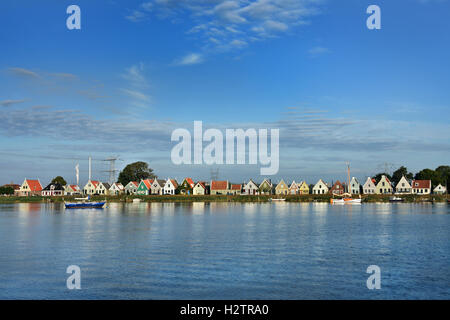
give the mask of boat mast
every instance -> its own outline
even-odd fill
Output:
[[[350,183],[350,169],[349,162],[347,162],[348,179],[348,190],[347,190],[349,194],[351,194]]]

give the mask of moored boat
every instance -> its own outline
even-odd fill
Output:
[[[74,200],[81,200],[78,202],[63,202],[65,203],[65,207],[66,209],[85,208],[103,208],[106,203],[106,199],[105,201],[101,201],[95,202],[90,201],[90,197],[89,196],[85,198],[77,198]]]

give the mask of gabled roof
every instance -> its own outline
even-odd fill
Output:
[[[26,179],[26,181],[31,191],[42,191],[42,187],[39,180],[34,180]]]
[[[103,182],[102,181],[102,185],[106,188],[105,189],[109,190],[111,186],[109,183]]]
[[[62,191],[64,190],[64,186],[58,183],[51,183],[47,185],[43,190],[44,191],[48,191],[53,190]]]
[[[240,184],[231,184],[231,190],[240,190],[242,189],[242,185]]]
[[[211,184],[211,190],[228,190],[228,181],[212,181]]]
[[[147,189],[151,189],[151,185],[153,182],[153,180],[151,179],[144,179],[146,180],[142,180],[141,183],[145,183],[143,184],[145,185]]]
[[[174,179],[170,179],[170,180],[175,188],[179,187],[178,186],[178,182]]]
[[[72,191],[77,192],[75,191],[80,191],[80,189],[78,185],[67,185],[67,188],[70,188]]]
[[[277,189],[283,185],[287,188],[288,188],[288,186],[282,178],[278,184],[277,183],[276,189]]]
[[[205,182],[199,182],[201,181],[197,182],[195,186],[200,185],[202,188],[206,190],[206,187]]]
[[[258,189],[259,187],[260,186],[256,183],[255,183],[251,178],[247,184],[245,184],[246,186],[250,184],[250,183],[254,184]]]
[[[421,188],[419,189],[431,188],[431,180],[413,180],[412,187],[414,189]]]
[[[164,186],[166,182],[165,180],[160,179],[156,179],[153,181],[158,183],[160,187],[164,187]]]
[[[99,181],[91,180],[90,182],[94,185],[95,189],[98,185],[99,183]]]
[[[193,188],[195,184],[193,180],[190,178],[185,178],[185,182],[186,180],[191,187],[192,188]]]
[[[130,181],[127,185],[131,183],[137,187],[138,187],[139,183],[135,181]]]

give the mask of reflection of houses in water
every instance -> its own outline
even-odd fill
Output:
[[[24,213],[30,212],[34,212],[41,211],[41,203],[20,203],[16,204],[18,205],[19,212]]]
[[[192,213],[195,214],[204,214],[205,212],[205,202],[193,202],[192,205]]]

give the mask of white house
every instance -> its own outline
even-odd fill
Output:
[[[434,194],[445,194],[447,192],[446,187],[445,187],[440,184],[434,188],[433,191]]]
[[[430,194],[431,192],[431,180],[413,180],[412,185],[412,190],[413,194]]]
[[[64,188],[64,195],[70,195],[68,196],[79,194],[81,194],[81,191],[78,185],[71,185],[67,184]]]
[[[244,185],[242,194],[245,195],[254,195],[259,194],[259,186],[254,182],[250,178],[250,181],[246,184]]]
[[[405,177],[406,176],[402,176],[402,177],[395,187],[396,191],[396,193],[401,194],[411,194],[412,190],[412,188],[410,184]]]
[[[58,183],[51,183],[45,187],[41,192],[42,196],[63,196],[64,194],[64,190],[65,190],[64,186]]]
[[[207,194],[207,188],[205,183],[203,182],[197,182],[194,187],[193,190],[193,195],[203,195]]]
[[[325,182],[321,179],[319,179],[319,181],[314,185],[312,194],[324,194],[328,193],[329,189]]]
[[[360,184],[356,178],[354,177],[353,176],[350,182],[349,189],[349,193],[354,194],[360,194]]]
[[[98,181],[93,180],[89,180],[86,185],[85,185],[83,189],[83,193],[86,195],[92,195],[96,194],[96,189],[99,183]]]
[[[152,184],[151,187],[151,194],[154,195],[161,195],[162,193],[163,188],[166,182],[165,180],[159,179],[155,179]]]
[[[109,195],[119,195],[124,193],[124,187],[121,183],[117,182],[115,183],[113,183],[109,189],[108,192]]]
[[[95,193],[99,195],[107,195],[110,188],[111,187],[109,183],[103,182],[99,182],[95,190]]]
[[[178,184],[176,180],[174,179],[169,179],[171,178],[167,179],[163,188],[162,189],[162,194],[167,195],[175,195],[177,192]]]
[[[389,179],[384,175],[383,174],[380,180],[377,184],[375,189],[375,193],[378,194],[390,194],[393,192],[393,188]]]
[[[375,179],[373,179],[370,177],[369,176],[363,186],[363,193],[366,194],[374,194],[375,192],[376,187],[375,183]]]
[[[124,188],[124,190],[125,194],[130,195],[132,195],[136,193],[139,183],[135,181],[130,181]]]

